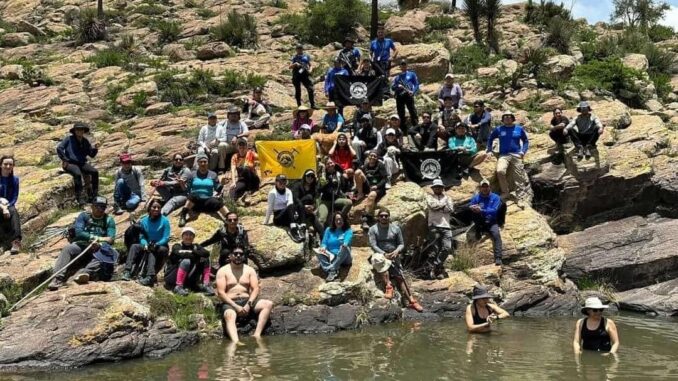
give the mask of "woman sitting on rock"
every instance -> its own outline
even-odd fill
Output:
[[[218,192],[220,185],[215,172],[208,169],[208,157],[204,154],[199,154],[195,156],[198,164],[198,169],[193,171],[188,179],[186,180],[188,192],[187,200],[185,205],[180,214],[179,227],[185,226],[189,211],[190,213],[220,213],[220,218],[224,220],[229,211],[224,205],[221,197],[215,197],[215,193]]]
[[[316,174],[314,170],[309,169],[304,172],[302,180],[294,186],[293,190],[294,201],[297,206],[297,211],[303,223],[314,228],[316,235],[320,238],[323,231],[323,226],[320,222],[316,214],[317,208],[317,201],[320,196],[320,191]]]
[[[619,347],[619,339],[616,325],[613,321],[602,316],[603,310],[608,308],[608,305],[603,305],[599,298],[595,297],[586,298],[585,305],[581,310],[586,317],[577,321],[574,336],[573,345],[575,354],[581,354],[582,349],[603,352],[616,353]]]
[[[292,135],[296,138],[300,134],[300,130],[302,125],[306,124],[310,126],[312,131],[316,129],[315,122],[311,118],[313,110],[305,106],[299,106],[293,113],[294,119],[291,128]]]
[[[290,229],[290,235],[293,240],[301,242],[301,237],[299,233],[299,228],[296,222],[298,218],[296,211],[297,206],[294,202],[294,197],[292,192],[287,186],[287,177],[282,174],[276,175],[275,185],[268,195],[267,209],[264,224],[268,226],[271,222],[271,217],[273,217],[272,221],[273,225]]]
[[[208,295],[214,295],[214,291],[210,284],[210,253],[200,245],[193,243],[195,236],[195,230],[190,227],[185,227],[182,231],[181,238],[181,242],[173,245],[165,270],[164,280],[166,288],[181,296],[185,296],[189,293],[187,289],[197,290]]]
[[[22,238],[20,218],[16,209],[16,204],[19,194],[19,178],[14,175],[14,168],[15,162],[13,157],[9,156],[3,156],[0,160],[0,255],[8,247],[12,255],[18,254],[20,250]]]
[[[465,316],[466,325],[469,333],[486,333],[491,331],[492,325],[496,320],[510,317],[509,313],[497,305],[492,301],[492,297],[483,286],[474,286],[472,299],[472,303],[467,306]]]
[[[247,140],[243,138],[239,138],[237,144],[237,152],[232,156],[231,163],[231,169],[232,183],[230,193],[230,197],[235,200],[241,197],[246,192],[254,192],[258,190],[260,185],[260,179],[256,171],[255,165],[258,160],[258,156],[253,150],[249,150],[247,146]]]
[[[321,245],[315,252],[320,263],[320,267],[326,274],[326,282],[333,282],[338,276],[338,271],[341,266],[347,266],[352,263],[351,252],[351,244],[353,233],[344,215],[340,212],[335,212],[333,216],[331,226],[325,229]]]

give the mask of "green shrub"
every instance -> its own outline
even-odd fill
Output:
[[[165,11],[164,7],[154,3],[143,3],[138,6],[134,9],[134,13],[136,13],[148,16],[155,16],[163,14]]]
[[[102,50],[98,51],[93,55],[85,59],[85,62],[89,62],[94,64],[98,68],[113,66],[118,66],[123,67],[127,65],[130,61],[130,57],[128,53],[118,48],[109,48]]]
[[[288,4],[283,0],[270,0],[267,5],[273,7],[284,9],[286,9],[288,8]]]
[[[121,51],[130,52],[134,51],[135,45],[135,39],[133,35],[127,34],[123,34],[121,37],[120,41],[117,46]]]
[[[551,0],[535,5],[532,0],[528,0],[526,7],[526,14],[523,20],[528,24],[536,24],[546,26],[548,26],[554,17],[558,17],[564,20],[571,20],[571,14],[569,10],[565,8],[563,3],[557,4]]]
[[[327,0],[323,1],[311,0],[303,13],[282,15],[276,23],[284,25],[286,33],[295,34],[300,41],[319,45],[323,45],[337,41],[342,41],[345,36],[353,34],[355,24],[368,25],[369,21],[369,6],[361,0]]]
[[[169,43],[173,42],[177,40],[181,32],[181,23],[177,21],[165,20],[160,20],[154,24],[153,30],[157,31],[159,33],[158,40],[159,43]]]
[[[187,8],[193,8],[197,7],[197,2],[196,4],[195,0],[185,0],[184,3],[184,7]]]
[[[648,35],[652,42],[658,42],[667,40],[672,39],[675,35],[675,30],[671,27],[658,24],[654,24],[648,31]]]
[[[53,80],[42,70],[31,63],[27,61],[21,63],[23,69],[23,73],[21,77],[21,81],[28,85],[32,87],[37,87],[41,85],[50,86],[54,84]]]
[[[431,30],[444,30],[454,28],[458,25],[455,19],[451,17],[443,15],[438,15],[436,16],[431,16],[427,17],[425,21],[428,29]]]
[[[121,10],[113,8],[106,8],[104,11],[105,16],[105,20],[110,23],[114,23],[125,24],[127,19],[127,14],[125,10]]]
[[[226,95],[236,90],[249,89],[256,87],[260,87],[264,86],[266,82],[266,78],[262,76],[250,73],[246,75],[241,74],[238,72],[226,69],[224,72],[222,77],[223,85],[222,93]]]
[[[648,72],[651,73],[662,74],[671,73],[673,70],[676,54],[670,51],[657,47],[654,43],[650,43],[645,46],[645,48],[640,52],[645,55],[648,60]]]
[[[216,26],[212,28],[211,32],[213,39],[225,42],[232,46],[243,48],[251,48],[256,47],[258,39],[256,21],[254,17],[249,15],[242,15],[233,10],[228,15],[226,20],[224,20]]]
[[[0,28],[5,30],[8,33],[16,32],[16,29],[14,25],[6,21],[4,21],[0,16]]]
[[[148,299],[151,314],[156,317],[164,316],[172,319],[180,330],[193,330],[197,328],[192,320],[191,315],[200,314],[204,316],[206,322],[211,325],[215,325],[220,322],[220,318],[214,307],[212,301],[199,294],[192,293],[186,296],[179,296],[157,287]]]
[[[554,16],[551,20],[547,27],[547,32],[546,45],[555,48],[559,53],[564,54],[569,53],[570,46],[570,42],[572,35],[573,28],[572,23],[567,20],[563,19],[558,16]]]
[[[216,12],[206,8],[199,8],[197,9],[196,10],[196,14],[200,17],[204,19],[207,19],[216,16]]]
[[[656,89],[657,94],[661,99],[666,101],[668,97],[673,91],[673,87],[671,83],[671,75],[664,73],[651,73],[650,78],[654,85]]]
[[[634,81],[638,79],[643,79],[643,75],[638,71],[624,66],[622,62],[619,58],[609,58],[602,61],[593,61],[576,67],[574,72],[573,83],[581,90],[605,90],[624,100],[632,106],[638,106],[643,104],[645,100],[638,93],[638,88],[634,85]]]
[[[484,47],[474,44],[461,47],[451,53],[451,62],[456,73],[461,73],[470,74],[475,73],[477,68],[491,66],[501,58],[497,56],[491,56]]]
[[[78,43],[82,44],[102,40],[106,37],[106,30],[105,23],[97,18],[97,10],[93,8],[82,8],[80,11],[79,21],[75,29],[75,35]]]

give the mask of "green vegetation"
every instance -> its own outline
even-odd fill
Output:
[[[477,258],[474,252],[474,247],[467,245],[461,245],[455,250],[455,254],[448,269],[455,271],[466,271],[477,266]]]
[[[541,0],[539,5],[535,5],[533,0],[527,0],[526,13],[523,22],[530,25],[535,25],[548,26],[553,18],[557,17],[563,20],[571,20],[571,14],[569,10],[565,8],[564,4],[562,2],[557,5],[551,0],[545,1]]]
[[[675,36],[675,30],[671,27],[666,26],[657,24],[651,27],[648,31],[648,37],[654,42],[658,42],[668,40]]]
[[[575,281],[575,283],[579,290],[590,290],[597,291],[605,295],[608,299],[613,301],[616,300],[615,296],[616,290],[614,286],[606,279],[594,279],[587,277],[583,277]]]
[[[451,53],[451,62],[454,68],[454,72],[459,73],[470,74],[475,73],[476,69],[493,65],[501,58],[499,57],[488,54],[487,50],[479,45],[475,44],[461,47]]]
[[[134,9],[134,13],[136,13],[148,16],[157,16],[162,14],[165,12],[165,8],[163,6],[153,3],[143,3],[138,6]]]
[[[5,296],[7,300],[7,304],[0,304],[0,316],[5,317],[9,315],[9,309],[24,296],[22,287],[11,281],[8,282],[3,282],[3,284],[0,284],[0,293]]]
[[[640,79],[644,79],[642,73],[624,66],[620,59],[616,58],[609,58],[602,61],[594,61],[576,67],[572,81],[580,90],[596,90],[600,89],[611,92],[617,97],[621,98],[632,104],[637,106],[643,104],[645,100],[640,95],[634,81]]]
[[[221,320],[216,310],[212,301],[200,294],[192,293],[187,296],[179,296],[172,293],[161,288],[156,288],[153,294],[148,299],[151,314],[156,317],[164,316],[169,318],[175,322],[179,330],[194,330],[198,328],[195,319],[195,315],[202,315],[209,326],[214,326],[219,324]]]
[[[243,48],[252,48],[256,47],[258,39],[256,21],[254,17],[250,15],[242,15],[233,10],[227,15],[227,19],[222,21],[210,31],[213,39],[225,42],[232,46]]]
[[[573,28],[572,24],[569,20],[561,18],[558,16],[552,18],[547,26],[547,30],[546,45],[555,48],[560,54],[569,54],[570,50],[570,45],[573,33]]]
[[[438,15],[436,16],[431,16],[427,17],[425,21],[427,26],[428,30],[432,31],[439,30],[444,30],[453,28],[457,27],[457,23],[455,19],[451,17],[443,15]]]
[[[16,29],[14,25],[6,21],[4,21],[0,16],[0,28],[5,30],[8,33],[16,32]]]
[[[271,0],[266,4],[269,6],[283,9],[287,9],[288,8],[288,4],[283,0]]]
[[[342,41],[345,36],[354,34],[355,24],[368,25],[369,21],[369,6],[361,0],[327,0],[323,1],[311,0],[304,12],[300,13],[282,15],[277,22],[284,25],[286,33],[294,34],[300,42],[322,45],[337,41]]]
[[[115,47],[111,47],[106,49],[98,51],[93,55],[85,59],[85,62],[89,62],[94,64],[98,68],[113,66],[118,66],[123,67],[127,65],[131,59],[131,55],[127,52],[121,49]]]
[[[106,36],[106,29],[104,21],[99,19],[97,16],[97,10],[93,8],[81,8],[78,25],[75,28],[75,33],[76,41],[81,44],[103,40]]]
[[[181,32],[181,23],[177,21],[169,20],[161,20],[155,23],[151,29],[156,31],[159,33],[158,40],[159,43],[170,43],[178,40],[178,38]]]
[[[217,13],[209,9],[203,8],[197,8],[196,11],[195,11],[198,16],[204,19],[207,19],[213,17],[217,15]]]

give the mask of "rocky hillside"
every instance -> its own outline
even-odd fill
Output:
[[[504,231],[505,267],[492,266],[489,240],[463,250],[458,259],[449,261],[450,278],[438,281],[414,281],[412,286],[427,312],[417,315],[383,299],[366,259],[370,255],[364,235],[356,234],[353,266],[337,282],[326,284],[307,249],[290,241],[282,230],[262,225],[267,185],[238,209],[244,213],[262,279],[264,295],[276,303],[269,334],[327,332],[402,319],[436,319],[461,316],[474,283],[488,284],[510,313],[531,315],[572,314],[587,293],[598,292],[624,309],[667,315],[677,314],[678,241],[678,102],[673,90],[660,94],[650,76],[648,58],[637,54],[625,56],[622,65],[635,71],[634,92],[621,93],[570,86],[544,86],[546,77],[563,84],[582,75],[586,44],[574,44],[566,55],[548,49],[537,73],[531,55],[544,44],[544,32],[521,21],[525,12],[522,5],[505,6],[498,24],[502,56],[474,57],[473,34],[468,20],[456,13],[447,26],[433,30],[429,18],[442,16],[435,4],[423,9],[387,15],[386,28],[423,82],[423,93],[417,100],[419,107],[433,109],[435,94],[446,72],[460,73],[467,103],[482,98],[496,111],[511,108],[530,132],[531,148],[526,158],[535,198],[532,208],[510,206]],[[209,109],[225,118],[225,107],[238,102],[253,84],[262,84],[275,109],[272,126],[288,125],[295,102],[287,67],[296,39],[276,20],[305,8],[305,1],[222,0],[104,1],[108,20],[106,40],[77,44],[77,27],[95,1],[5,0],[0,7],[0,152],[15,155],[22,189],[18,206],[28,246],[56,227],[68,225],[76,213],[71,177],[61,172],[54,148],[76,120],[93,125],[93,138],[103,146],[94,163],[102,172],[102,190],[110,199],[112,175],[118,153],[129,150],[152,179],[175,152],[186,153]],[[215,331],[214,308],[205,299],[192,300],[205,312],[185,317],[170,307],[182,304],[163,292],[144,289],[127,281],[83,286],[72,285],[55,293],[45,293],[1,322],[0,368],[75,366],[147,355],[161,355],[199,340],[197,332]],[[563,163],[553,163],[553,144],[545,132],[553,107],[563,107],[568,118],[575,115],[574,105],[586,99],[607,127],[594,160],[577,161],[569,149]],[[0,290],[11,303],[48,277],[64,240],[55,237],[33,252],[0,256]],[[425,190],[412,183],[399,182],[381,202],[405,228],[407,244],[415,244],[423,237],[426,213]],[[217,39],[214,31],[231,11],[255,16],[258,46],[239,49]],[[482,177],[493,178],[494,160],[489,160],[460,185],[446,191],[458,205],[470,199]],[[306,46],[322,70],[340,46]],[[198,240],[210,235],[219,222],[205,215],[190,223],[198,229]],[[616,33],[602,25],[582,26],[591,40]],[[376,110],[381,124],[396,108],[392,99]],[[356,31],[361,49],[366,47],[367,32],[360,26]],[[126,215],[116,218],[120,235],[128,224]],[[177,216],[172,216],[174,240],[178,238]],[[314,85],[322,103],[322,82]],[[25,332],[34,332],[36,340],[26,340]]]

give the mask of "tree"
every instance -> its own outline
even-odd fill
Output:
[[[376,38],[379,20],[379,15],[378,0],[372,0],[371,3],[371,22],[370,35],[371,39],[375,39]]]
[[[670,8],[669,4],[652,0],[613,0],[613,4],[614,8],[611,17],[611,21],[620,21],[629,28],[638,28],[645,33],[661,19]]]
[[[499,53],[499,47],[497,34],[495,26],[501,12],[501,0],[485,0],[482,9],[483,14],[487,21],[487,41],[489,49],[495,53]]]
[[[482,37],[480,29],[480,19],[482,14],[483,2],[482,0],[464,0],[463,5],[463,10],[464,14],[468,17],[473,29],[474,38],[477,44],[480,45],[482,44]]]
[[[97,0],[97,16],[99,20],[103,20],[104,18],[103,0]]]

